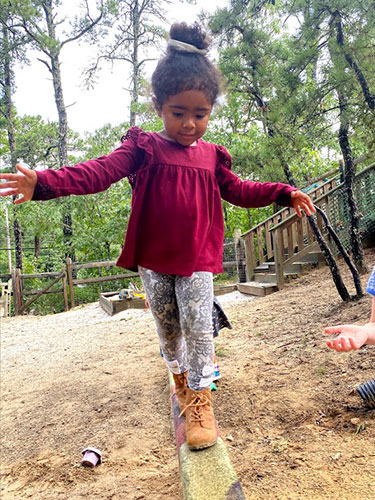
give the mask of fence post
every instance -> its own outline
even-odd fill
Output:
[[[18,269],[12,269],[12,285],[14,301],[14,308],[15,316],[17,316],[22,306],[22,293],[20,275],[20,269],[16,268]]]
[[[241,246],[241,235],[242,231],[239,229],[234,229],[234,240],[235,256],[238,282],[246,282],[246,258],[244,254],[243,250]]]
[[[274,232],[273,236],[274,246],[274,256],[277,284],[280,290],[284,287],[284,272],[283,268],[284,254],[284,246],[283,231],[278,227]]]
[[[64,265],[63,270],[63,272],[64,274],[62,278],[63,291],[64,305],[64,310],[65,312],[69,310],[69,306],[67,292],[67,277],[66,268]]]
[[[70,295],[70,304],[71,308],[75,308],[74,291],[73,286],[72,267],[72,262],[71,258],[67,258],[66,261],[66,265],[67,277]]]
[[[247,281],[251,281],[253,278],[254,270],[256,266],[256,257],[254,241],[254,233],[255,232],[251,231],[244,236],[245,245],[246,265],[246,277]]]

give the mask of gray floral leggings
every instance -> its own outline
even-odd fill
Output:
[[[212,272],[195,272],[189,277],[159,273],[139,266],[139,272],[153,316],[155,320],[163,356],[170,371],[176,374],[182,373],[188,370],[188,384],[190,388],[197,391],[209,388],[212,382],[214,367],[213,359],[214,354],[212,312],[213,298],[213,287]]]

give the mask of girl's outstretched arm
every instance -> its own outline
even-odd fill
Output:
[[[375,323],[370,322],[364,325],[338,325],[325,328],[325,332],[329,334],[339,334],[336,338],[327,341],[328,347],[337,351],[338,352],[347,352],[353,349],[358,349],[365,344],[375,345]]]
[[[19,204],[32,199],[37,180],[37,176],[36,172],[17,164],[16,167],[19,173],[13,174],[0,174],[0,178],[6,182],[0,182],[0,196],[13,196],[22,195],[22,197],[15,200],[13,204]]]

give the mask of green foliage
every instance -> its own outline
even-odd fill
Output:
[[[336,167],[340,152],[337,136],[339,117],[338,88],[343,89],[346,113],[350,121],[350,138],[353,155],[358,156],[375,150],[375,125],[374,112],[365,96],[365,87],[359,80],[360,73],[367,85],[369,97],[375,99],[375,55],[373,43],[375,36],[375,12],[371,0],[341,0],[333,4],[328,0],[304,0],[250,1],[232,0],[228,8],[218,10],[211,18],[209,24],[218,45],[219,65],[225,80],[225,98],[216,107],[204,139],[227,147],[233,159],[232,170],[246,180],[286,182],[289,172],[300,187],[309,184],[315,178]],[[67,250],[62,232],[61,221],[69,202],[73,220],[73,235],[70,242],[78,261],[115,260],[121,249],[131,208],[131,187],[124,179],[105,192],[94,195],[14,206],[9,205],[10,231],[16,217],[23,229],[24,269],[29,273],[61,270]],[[9,39],[0,38],[0,64],[1,82],[5,79],[6,62],[11,54],[11,68],[16,60],[27,60],[23,48],[30,38],[16,30],[15,23],[21,20],[28,26],[34,44],[51,56],[59,54],[63,42],[46,34],[42,1],[37,0],[0,3],[0,19],[11,35]],[[35,169],[56,168],[59,164],[57,145],[59,136],[57,123],[45,123],[40,116],[20,116],[13,107],[16,152],[13,157]],[[107,154],[118,146],[129,125],[125,123],[115,127],[108,124],[83,138],[69,130],[68,143],[70,164]],[[98,46],[98,56],[112,28],[112,42],[121,42],[119,58],[128,55],[132,45],[121,32],[123,15],[132,7],[125,2],[105,2],[100,30],[87,33]],[[236,228],[246,231],[272,214],[272,207],[245,210],[223,202],[226,237],[231,237]],[[142,98],[133,102],[132,108],[144,130],[160,130],[163,124],[154,112],[150,97],[150,87],[143,74],[136,74],[138,95]],[[165,30],[153,21],[161,21],[167,12],[150,2],[143,21],[147,33],[138,42],[149,47],[165,37]],[[4,89],[0,97],[0,167],[10,169],[11,162],[7,131],[9,126],[6,110],[6,95]],[[77,302],[97,300],[99,291],[124,287],[120,282],[76,288]],[[90,16],[81,17],[78,8],[63,28],[70,33],[64,43],[83,32],[90,23]],[[38,312],[63,309],[62,298],[57,293],[39,299],[33,309]],[[0,200],[0,246],[6,248],[5,234],[4,202]],[[0,273],[7,270],[6,252],[0,251]],[[342,22],[343,40],[340,46],[337,37],[337,15]],[[79,277],[97,276],[98,270],[80,270]],[[34,288],[45,286],[45,280],[38,280],[27,285]],[[40,255],[35,255],[35,236],[40,239]],[[108,15],[117,15],[115,29],[110,25]],[[60,2],[53,0],[52,7],[57,8]],[[104,272],[119,273],[117,268]]]

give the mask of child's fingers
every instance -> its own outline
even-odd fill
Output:
[[[14,196],[18,194],[19,193],[17,189],[8,189],[4,191],[0,191],[0,196]]]
[[[359,348],[357,344],[356,344],[354,339],[350,337],[349,336],[348,340],[352,348],[353,349],[357,350]]]
[[[16,181],[19,179],[20,175],[21,174],[15,174],[10,173],[6,174],[0,174],[0,179],[2,179],[6,181]],[[6,183],[1,182],[0,185],[1,186]]]
[[[328,347],[337,351],[338,352],[346,352],[350,350],[351,348],[350,344],[347,344],[345,338],[336,338],[336,339],[328,341],[327,342]]]
[[[298,216],[301,217],[302,217],[302,215],[300,207],[297,205],[295,206],[295,210]]]
[[[13,202],[15,205],[23,203],[27,201],[25,198],[26,197],[21,197],[23,198],[19,198],[17,199]]]
[[[345,325],[338,325],[334,326],[326,327],[324,331],[328,334],[332,334],[341,333],[341,332]]]
[[[308,216],[311,216],[312,215],[312,211],[308,204],[306,203],[301,203],[301,207],[305,212]]]
[[[18,183],[16,182],[18,181],[7,181],[5,182],[1,182],[0,185],[0,189],[5,189],[9,188],[13,189],[17,188]]]
[[[351,344],[349,340],[349,339],[342,337],[344,338],[341,338],[337,339],[338,343],[341,347],[341,351],[346,352],[348,352],[353,349],[352,348]]]

